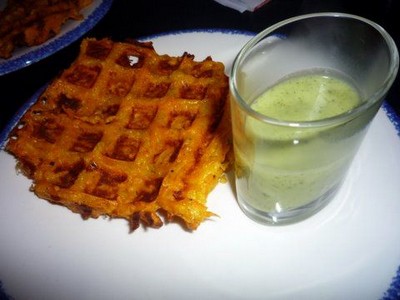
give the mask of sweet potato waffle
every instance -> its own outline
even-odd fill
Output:
[[[129,220],[131,231],[142,225],[159,228],[164,220],[182,220],[189,230],[196,229],[201,222],[214,214],[207,210],[206,203],[207,196],[219,181],[231,161],[231,132],[227,97],[228,85],[223,63],[215,62],[209,57],[200,62],[194,61],[194,56],[186,53],[179,57],[156,54],[151,42],[114,42],[108,39],[86,39],[82,41],[80,53],[75,62],[50,84],[36,102],[25,114],[10,135],[5,149],[17,157],[19,169],[33,181],[32,190],[40,197],[65,206],[86,218],[104,215],[114,218],[124,218]]]
[[[82,19],[81,10],[85,7],[91,4],[93,0],[8,0],[7,5],[3,11],[0,11],[0,58],[7,59],[11,57],[15,48],[22,46],[33,46],[42,44],[59,33],[63,24],[69,19],[78,20]]]

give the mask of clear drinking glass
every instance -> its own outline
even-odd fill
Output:
[[[301,220],[315,213],[322,208],[334,197],[341,185],[371,121],[377,112],[397,73],[399,61],[397,48],[393,40],[383,28],[371,21],[358,16],[340,13],[317,13],[294,17],[267,28],[249,41],[237,55],[230,76],[230,91],[235,161],[235,171],[237,199],[242,210],[251,218],[262,223],[273,224],[286,224]]]

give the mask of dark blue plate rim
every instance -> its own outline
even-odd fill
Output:
[[[110,8],[113,0],[102,0],[102,2],[75,28],[63,34],[61,34],[44,44],[40,46],[35,47],[30,51],[20,56],[6,60],[4,59],[0,59],[0,76],[21,69],[39,61],[51,55],[77,40],[79,38],[96,25],[104,16]]]

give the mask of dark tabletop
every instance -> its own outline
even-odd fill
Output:
[[[289,17],[306,13],[328,11],[343,12],[355,14],[368,18],[384,27],[395,40],[397,45],[400,45],[400,32],[397,25],[400,14],[400,1],[390,0],[355,1],[349,0],[273,0],[254,12],[247,12],[242,13],[227,7],[223,6],[212,0],[114,0],[110,10],[101,21],[81,38],[63,49],[44,59],[27,67],[0,77],[0,132],[18,109],[25,102],[41,87],[48,82],[62,70],[68,67],[78,54],[78,49],[81,39],[85,37],[109,37],[115,40],[124,40],[128,38],[138,38],[150,35],[179,30],[202,29],[230,29],[251,31],[256,33],[277,22]],[[400,116],[399,85],[399,79],[397,78],[386,98]]]

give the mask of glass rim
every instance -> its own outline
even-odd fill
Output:
[[[333,125],[342,123],[355,118],[378,102],[387,92],[395,80],[399,66],[399,56],[397,47],[393,39],[383,27],[376,23],[366,18],[352,14],[336,12],[323,12],[319,13],[313,13],[300,15],[283,20],[270,26],[254,36],[244,45],[234,59],[229,78],[229,84],[230,90],[239,106],[251,116],[266,123],[289,127],[320,127]],[[390,69],[387,76],[378,90],[374,94],[368,98],[369,100],[360,105],[355,108],[338,115],[323,119],[310,121],[300,121],[282,120],[269,117],[252,109],[250,105],[243,99],[237,89],[237,79],[236,75],[240,64],[245,58],[250,49],[272,32],[285,25],[306,19],[317,18],[319,17],[340,18],[354,19],[369,25],[379,33],[385,41],[390,53],[390,59],[393,63],[390,65]]]

